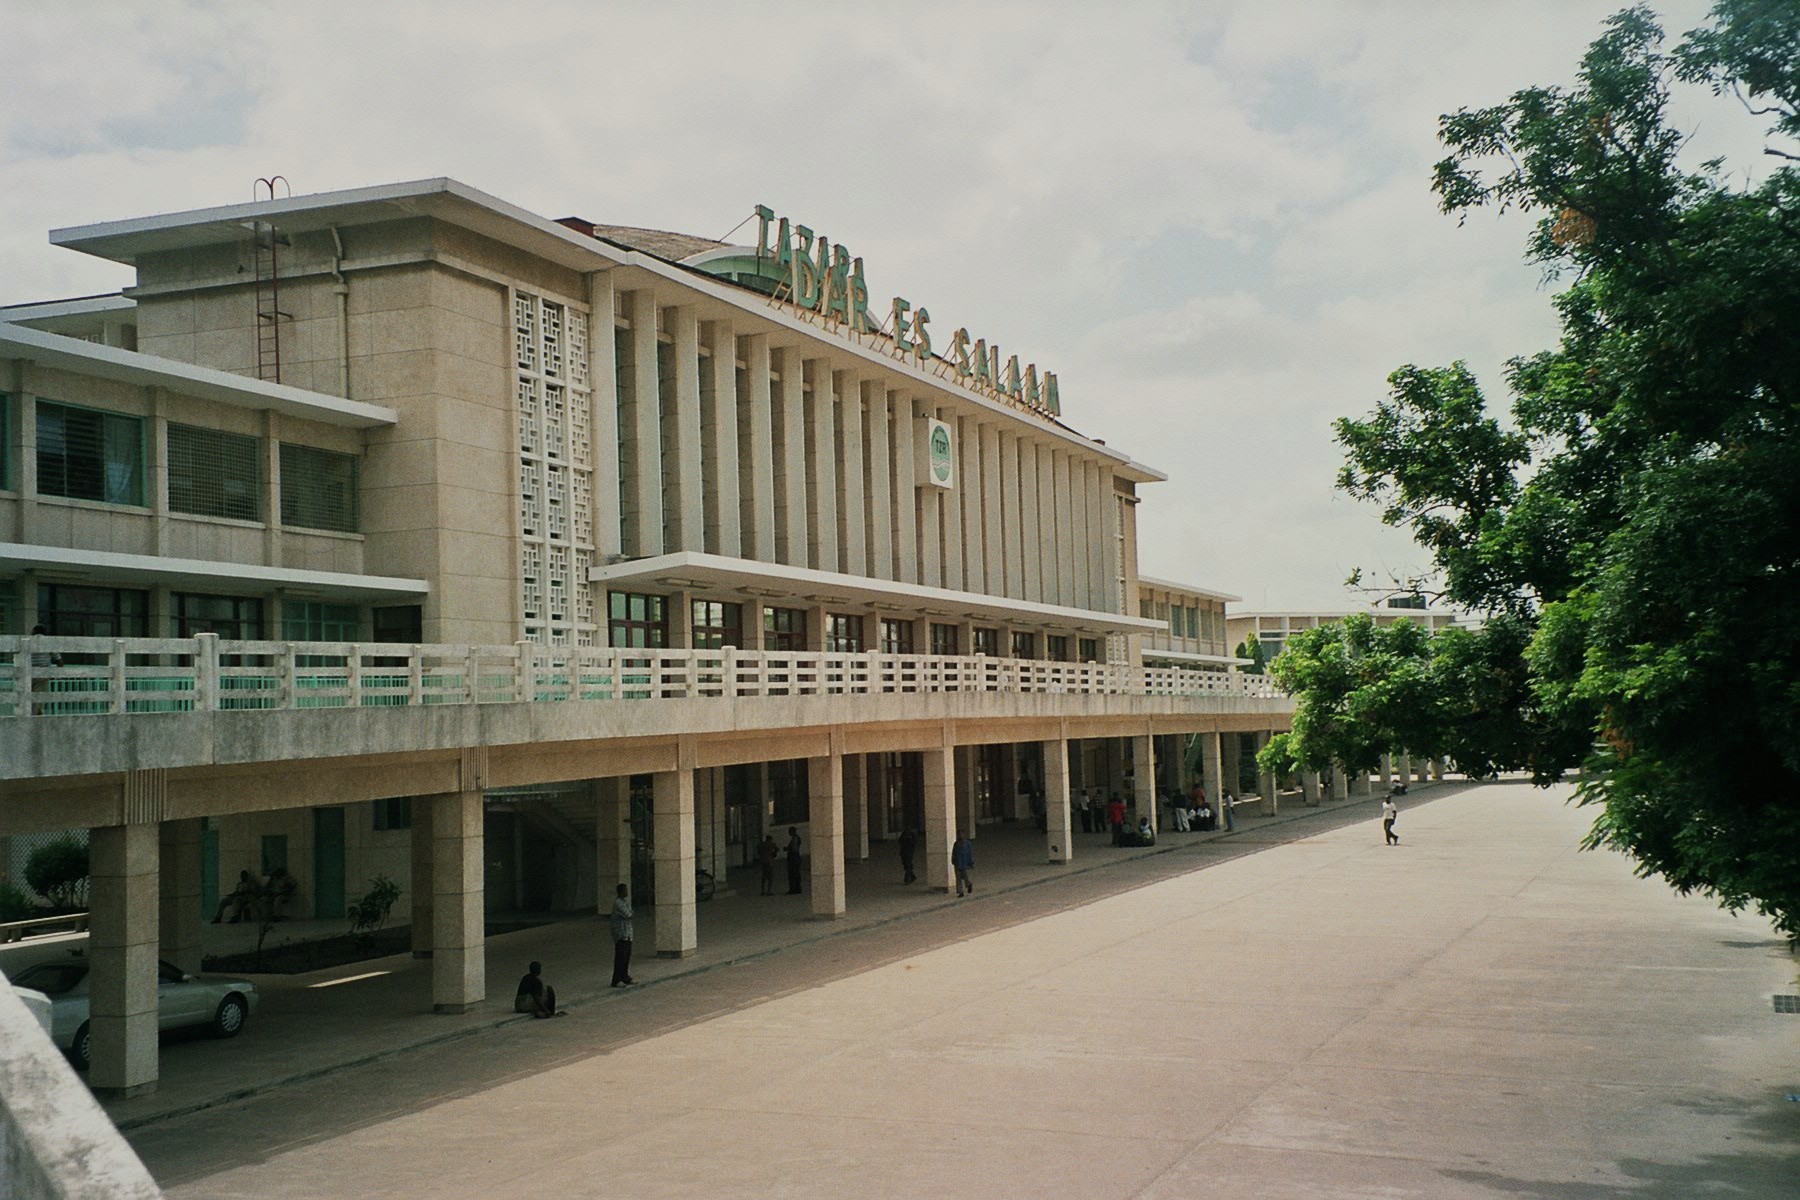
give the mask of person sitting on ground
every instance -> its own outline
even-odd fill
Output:
[[[1210,806],[1203,798],[1196,811],[1199,830],[1210,832],[1214,830],[1214,815]]]
[[[238,923],[249,913],[251,903],[257,892],[257,884],[247,870],[241,870],[236,888],[221,901],[212,923],[221,923],[227,908],[232,908],[234,912],[229,923]]]
[[[541,980],[542,963],[532,960],[525,976],[521,978],[515,998],[515,1013],[528,1013],[539,1019],[567,1014],[557,1009],[554,989]]]

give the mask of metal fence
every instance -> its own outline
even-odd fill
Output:
[[[1275,698],[1281,694],[1267,677],[1211,671],[970,656],[794,651],[573,648],[522,643],[496,646],[234,641],[205,633],[189,639],[110,639],[33,636],[0,636],[0,718],[106,714],[693,698],[941,692],[983,692]]]

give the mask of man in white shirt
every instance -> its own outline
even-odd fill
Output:
[[[1386,844],[1390,846],[1398,844],[1399,839],[1393,830],[1398,811],[1391,793],[1384,801],[1382,808],[1382,822]]]

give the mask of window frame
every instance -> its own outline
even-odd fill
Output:
[[[41,397],[36,400],[36,421],[37,495],[133,508],[148,508],[146,483],[148,443],[145,418],[138,415],[74,404]],[[98,455],[94,460],[100,472],[95,495],[83,494],[69,489],[70,461],[67,416],[58,417],[62,445],[60,479],[63,490],[54,490],[46,485],[58,471],[47,462],[53,462],[46,444],[45,430],[50,423],[46,418],[57,413],[78,414],[95,419],[98,435]],[[135,441],[129,478],[131,499],[116,499],[109,475],[115,461],[109,454],[110,430],[128,429],[132,431]]]
[[[262,438],[171,421],[166,423],[164,445],[164,494],[171,513],[261,523],[264,511]],[[195,444],[183,448],[183,453],[196,461],[177,467],[178,443],[191,439]],[[235,479],[222,469],[229,464],[249,468]],[[232,484],[244,489],[248,500],[248,511],[244,511],[243,499],[232,495]],[[195,493],[215,502],[209,505],[193,501]],[[241,463],[235,461],[234,448],[242,458]]]

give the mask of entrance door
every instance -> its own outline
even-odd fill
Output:
[[[313,913],[316,918],[342,918],[346,915],[345,894],[345,842],[344,809],[340,807],[314,808],[314,861],[313,882],[314,898]]]

